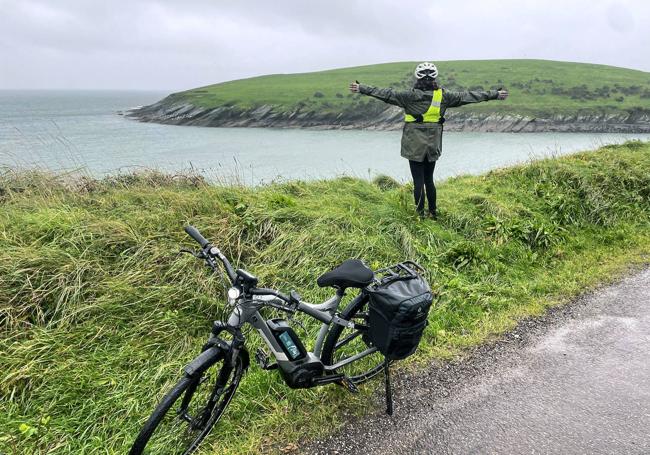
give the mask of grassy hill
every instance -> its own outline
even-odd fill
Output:
[[[222,282],[191,257],[177,255],[178,247],[194,245],[182,231],[183,224],[194,223],[237,264],[260,276],[260,285],[298,290],[307,301],[317,302],[331,293],[316,286],[316,277],[345,259],[359,256],[375,268],[408,258],[421,262],[440,296],[414,363],[448,357],[514,326],[515,320],[532,315],[625,272],[629,263],[646,261],[650,250],[650,145],[634,142],[567,157],[540,161],[483,175],[452,178],[439,186],[440,221],[420,221],[413,213],[412,188],[382,177],[373,183],[349,177],[328,181],[282,183],[254,188],[212,186],[195,176],[126,175],[94,180],[0,169],[0,454],[124,454],[161,395],[177,379],[183,365],[199,351],[213,321],[227,309]],[[282,383],[278,375],[252,366],[218,429],[209,437],[200,454],[264,453],[344,424],[346,415],[378,409],[370,394],[383,384],[372,381],[354,396],[334,386],[310,390],[291,390]],[[296,324],[300,336],[313,339],[316,327],[303,320],[307,333]],[[248,346],[253,353],[261,341],[251,331]]]
[[[487,60],[483,61],[436,61],[440,73],[439,80],[443,86],[451,90],[509,88],[512,97],[504,103],[488,103],[462,108],[466,110],[485,112],[503,111],[528,115],[572,114],[579,111],[604,112],[638,109],[650,110],[650,73],[635,70],[602,65],[538,60]],[[170,101],[183,100],[202,107],[233,106],[246,109],[267,105],[279,112],[294,111],[298,109],[335,113],[357,108],[363,104],[373,102],[368,98],[351,95],[347,89],[348,84],[356,79],[366,84],[401,89],[411,88],[413,81],[413,69],[418,62],[399,62],[330,70],[303,74],[277,74],[227,82],[189,90],[171,95]]]

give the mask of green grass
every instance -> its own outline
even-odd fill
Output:
[[[440,295],[418,354],[402,368],[452,356],[513,326],[518,318],[542,313],[544,309],[621,275],[630,264],[646,262],[650,248],[650,144],[631,142],[552,160],[545,160],[477,176],[464,176],[448,180],[439,186],[440,222],[420,221],[414,216],[410,188],[383,177],[376,183],[350,178],[313,182],[293,182],[256,188],[211,186],[197,176],[174,178],[159,174],[112,177],[99,181],[6,170],[0,176],[0,453],[122,454],[163,393],[178,378],[181,367],[199,351],[212,321],[224,311],[223,286],[192,257],[176,255],[179,246],[192,244],[181,228],[190,222],[218,244],[233,261],[258,275],[263,285],[299,291],[308,301],[319,301],[330,293],[315,286],[316,277],[346,258],[361,257],[375,268],[409,258],[423,263]],[[375,381],[363,387],[360,396],[352,396],[333,386],[299,392],[286,387],[276,375],[252,366],[222,424],[206,442],[201,454],[269,452],[298,441],[303,435],[331,431],[348,415],[375,410],[370,394],[382,385]],[[251,332],[248,346],[253,353],[260,340]]]
[[[650,110],[650,73],[634,70],[603,65],[537,60],[487,60],[483,61],[436,61],[440,72],[439,80],[443,86],[452,90],[506,88],[510,89],[511,97],[503,103],[486,103],[460,108],[466,111],[495,112],[548,117],[557,114],[596,113],[613,113],[625,111]],[[369,113],[379,101],[350,94],[347,88],[349,83],[356,79],[367,84],[404,89],[412,87],[412,72],[417,62],[397,62],[300,74],[277,74],[227,82],[194,89],[170,95],[169,101],[185,101],[203,107],[234,106],[245,109],[268,105],[276,112],[353,113]]]

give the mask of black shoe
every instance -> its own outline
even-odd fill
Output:
[[[435,211],[433,212],[429,212],[427,216],[429,218],[433,220],[437,220],[438,219],[437,214]]]

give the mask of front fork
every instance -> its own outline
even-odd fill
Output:
[[[237,357],[242,349],[244,349],[245,339],[240,328],[231,326],[220,321],[214,321],[210,338],[203,348],[205,350],[212,346],[218,346],[226,351],[226,359],[230,366],[234,368]],[[230,333],[232,336],[232,341],[228,343],[220,339],[219,336],[223,331]]]
[[[215,344],[225,344],[229,346],[225,352],[224,363],[220,371],[206,408],[201,424],[205,425],[219,399],[224,393],[225,387],[231,374],[236,367],[237,362],[242,350],[244,349],[245,339],[240,329],[230,326],[219,321],[215,321],[213,325],[211,336],[204,349],[206,349]],[[218,337],[224,330],[232,335],[232,341],[228,344]],[[243,365],[244,368],[248,365]]]
[[[187,409],[192,398],[198,386],[206,379],[199,375],[188,388],[184,396],[179,412],[186,421],[192,422],[195,427],[202,428],[208,421],[216,404],[223,393],[229,378],[236,365],[237,359],[241,355],[244,369],[248,366],[248,357],[244,347],[245,339],[240,329],[225,324],[219,321],[215,321],[212,328],[211,335],[209,339],[202,348],[202,352],[214,347],[220,348],[224,354],[224,361],[208,401],[198,418],[192,418],[187,413]],[[225,331],[232,335],[232,341],[228,343],[218,336]]]

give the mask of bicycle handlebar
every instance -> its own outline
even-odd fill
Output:
[[[215,257],[219,259],[222,263],[232,284],[234,284],[236,279],[236,273],[229,261],[221,252],[217,247],[211,245],[211,243],[193,226],[189,225],[184,227],[185,232],[197,242],[200,244],[206,257],[205,258],[209,265],[213,266],[212,258]]]
[[[184,227],[185,232],[204,248],[210,243],[207,239],[204,238],[198,230],[194,227],[190,225]]]
[[[205,261],[216,271],[216,267],[212,258],[215,257],[221,261],[233,285],[235,284],[237,277],[237,273],[228,260],[219,249],[211,244],[194,226],[189,225],[184,227],[185,232],[202,246]],[[252,288],[249,290],[252,295],[271,295],[276,297],[288,304],[294,306],[293,311],[298,307],[300,303],[299,296],[294,295],[294,291],[288,296],[278,291],[267,288]],[[286,308],[291,310],[292,308]]]

